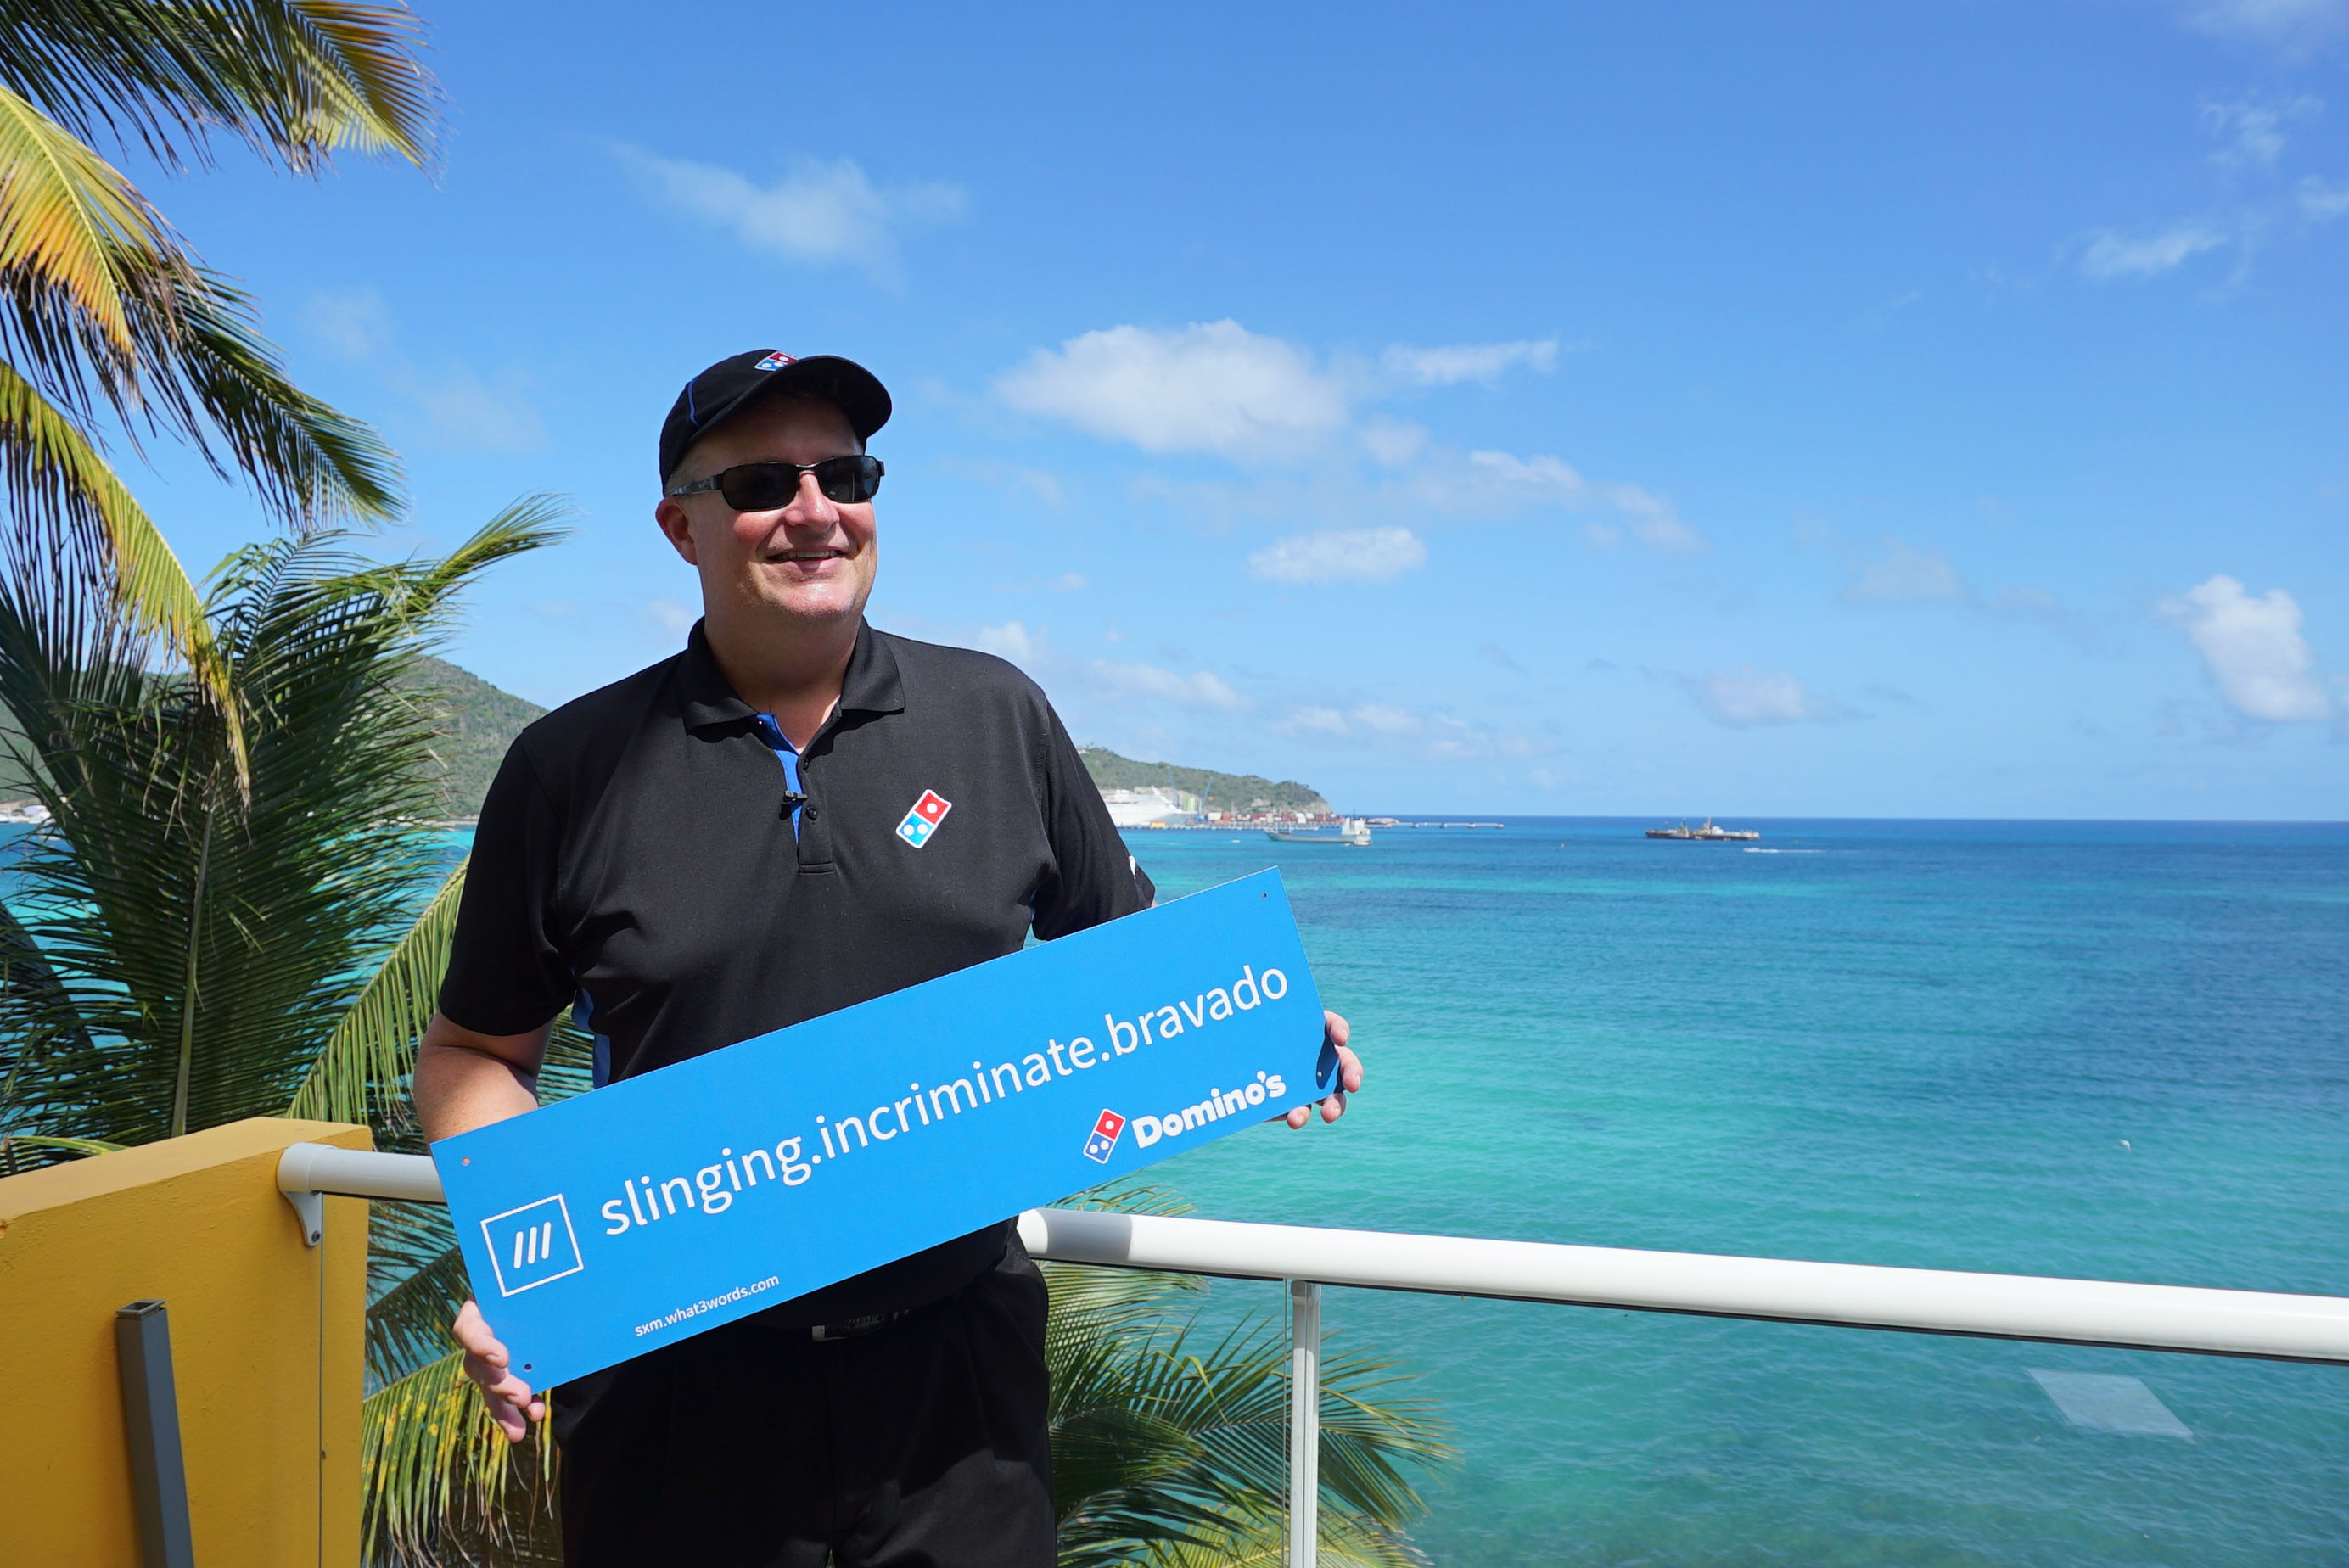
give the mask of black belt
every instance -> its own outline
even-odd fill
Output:
[[[812,1340],[820,1342],[835,1341],[864,1336],[907,1316],[915,1309],[903,1309],[897,1311],[855,1317],[833,1324],[812,1326],[807,1331]]]

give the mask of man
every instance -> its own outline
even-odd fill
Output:
[[[436,1140],[529,1110],[552,1022],[566,1005],[595,1036],[597,1082],[628,1077],[1018,950],[1030,928],[1047,940],[1149,906],[1154,890],[1125,851],[1065,731],[1035,686],[1001,660],[874,633],[862,619],[876,571],[875,495],[884,468],[864,447],[891,412],[882,384],[851,361],[755,351],[723,360],[688,382],[661,430],[659,527],[700,580],[704,614],[683,653],[547,715],[515,741],[484,803],[440,1009],[420,1043],[414,1093],[426,1134]],[[1007,1221],[564,1387],[555,1398],[566,1555],[572,1565],[727,1564],[1043,1568],[1054,1560],[1041,1278]],[[515,1441],[546,1411],[471,1302],[455,1329],[493,1419]],[[952,804],[916,843],[895,829],[930,791]],[[1331,1014],[1345,1091],[1362,1081],[1343,1020]],[[1321,1103],[1325,1121],[1342,1114],[1342,1092]]]

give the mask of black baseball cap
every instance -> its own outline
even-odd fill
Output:
[[[711,429],[758,398],[786,389],[826,400],[841,410],[860,441],[867,439],[891,418],[892,401],[885,387],[871,372],[845,358],[828,355],[796,358],[780,350],[754,349],[719,361],[692,378],[679,394],[662,427],[659,441],[660,479],[665,484],[690,447]]]

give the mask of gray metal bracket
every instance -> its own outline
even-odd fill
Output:
[[[296,1214],[306,1247],[316,1247],[322,1243],[323,1235],[326,1194],[313,1191],[281,1192]]]

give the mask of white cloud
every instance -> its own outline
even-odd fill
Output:
[[[797,159],[783,180],[766,187],[721,166],[659,157],[626,145],[615,150],[622,163],[672,206],[730,230],[746,244],[785,260],[812,264],[856,263],[885,271],[895,259],[898,233],[908,227],[956,220],[967,208],[966,192],[950,183],[921,182],[885,188],[875,185],[854,160]]]
[[[301,318],[306,329],[345,357],[355,360],[367,359],[390,346],[394,335],[388,308],[379,293],[370,286],[341,292],[314,294],[305,304]]]
[[[1445,759],[1521,758],[1549,754],[1557,749],[1555,743],[1539,738],[1475,724],[1444,714],[1422,712],[1392,704],[1364,701],[1347,706],[1306,706],[1292,709],[1286,717],[1271,726],[1275,731],[1302,738],[1340,740]]]
[[[1213,673],[1203,669],[1187,676],[1147,664],[1126,664],[1095,661],[1094,671],[1112,690],[1160,698],[1187,707],[1236,710],[1248,707],[1247,700]]]
[[[1621,513],[1632,536],[1651,548],[1670,553],[1688,553],[1705,549],[1709,542],[1680,521],[1670,500],[1630,482],[1591,483],[1559,458],[1543,455],[1523,459],[1501,451],[1472,451],[1468,457],[1471,469],[1492,497],[1548,502],[1571,508],[1608,506]],[[1594,543],[1605,545],[1619,540],[1622,531],[1613,525],[1599,524],[1585,531]]]
[[[2154,236],[2129,239],[2108,232],[2097,237],[2081,255],[2081,271],[2091,279],[2102,282],[2129,277],[2147,276],[2173,270],[2196,255],[2226,244],[2227,237],[2199,222],[2185,222]]]
[[[305,327],[346,358],[372,363],[380,380],[411,406],[445,446],[488,452],[533,451],[543,444],[547,435],[522,374],[509,370],[491,381],[460,361],[448,360],[437,371],[426,372],[398,350],[395,323],[385,301],[372,286],[315,294],[304,304]]]
[[[2227,143],[2213,159],[2223,168],[2272,170],[2287,144],[2286,122],[2312,118],[2323,108],[2320,100],[2303,96],[2277,102],[2241,101],[2227,104],[2205,103],[2202,112],[2206,126]]]
[[[1357,404],[1402,386],[1449,386],[1466,381],[1492,382],[1515,366],[1550,370],[1558,352],[1556,339],[1386,349],[1373,369],[1359,360],[1321,361],[1306,349],[1226,319],[1169,330],[1123,325],[1067,339],[1056,351],[1040,349],[996,384],[999,396],[1020,411],[1067,419],[1085,429],[1158,452],[1201,451],[1249,459],[1303,457],[1323,438],[1350,425]],[[1357,434],[1374,458],[1392,466],[1408,460],[1425,440],[1425,430],[1399,421],[1365,420]]]
[[[2332,702],[2316,670],[2314,655],[2301,633],[2302,612],[2294,599],[2280,586],[2257,598],[2248,595],[2240,580],[2220,573],[2160,605],[2162,614],[2182,628],[2203,659],[2209,675],[2228,704],[2247,717],[2277,723],[2322,719],[2333,712]]]
[[[1352,717],[1356,724],[1372,733],[1390,736],[1415,735],[1424,731],[1426,721],[1410,711],[1392,705],[1365,703],[1353,708]]]
[[[1050,656],[1045,635],[1040,629],[1031,633],[1015,619],[999,626],[980,626],[975,639],[978,648],[1030,669]]]
[[[1856,603],[1888,603],[1923,601],[1965,602],[1972,598],[1971,592],[1951,563],[1938,552],[1919,550],[1895,537],[1884,540],[1883,559],[1854,561],[1854,577],[1840,593],[1845,602]]]
[[[1841,716],[1836,704],[1810,694],[1790,673],[1761,671],[1749,665],[1735,669],[1716,671],[1684,682],[1692,696],[1707,715],[1724,726],[1741,727],[1763,725],[1828,720]]]
[[[2314,222],[2325,222],[2349,215],[2349,181],[2334,187],[2313,175],[2302,180],[2297,189],[2298,204],[2303,216]]]
[[[1634,484],[1618,482],[1599,487],[1609,502],[1630,518],[1632,535],[1649,547],[1671,553],[1690,553],[1707,548],[1708,541],[1679,521],[1671,501]]]
[[[698,613],[678,601],[667,597],[656,597],[646,604],[644,614],[654,625],[669,634],[681,634],[688,630],[698,617]]]
[[[485,452],[515,452],[537,449],[545,441],[545,429],[518,375],[507,374],[492,384],[461,365],[452,365],[429,379],[408,373],[394,382],[419,406],[436,434],[451,446]]]
[[[1097,435],[1126,440],[1153,452],[1203,451],[1250,458],[1288,456],[1347,423],[1350,412],[1346,390],[1338,378],[1317,368],[1308,354],[1278,338],[1257,335],[1228,319],[1165,332],[1123,325],[1071,337],[1057,350],[1036,350],[1023,366],[998,380],[998,395],[1022,412],[1062,418]]]
[[[1344,531],[1330,531],[1283,538],[1249,556],[1250,569],[1258,576],[1278,582],[1303,583],[1350,581],[1385,581],[1423,566],[1429,555],[1423,542],[1407,528],[1398,526]]]
[[[1248,462],[1278,462],[1308,471],[1310,511],[1333,520],[1371,509],[1461,517],[1505,515],[1530,505],[1611,510],[1622,519],[1599,531],[1675,553],[1704,550],[1708,542],[1679,519],[1670,500],[1635,483],[1588,480],[1558,458],[1432,447],[1425,427],[1381,415],[1361,416],[1358,405],[1403,387],[1491,379],[1517,366],[1550,369],[1558,353],[1556,339],[1388,349],[1376,362],[1340,356],[1328,357],[1226,320],[1162,330],[1125,325],[1079,335],[1052,349],[1038,349],[994,384],[995,396],[1015,410],[1064,420],[1088,432],[1159,453],[1207,453]],[[1368,567],[1345,566],[1336,545],[1286,541],[1257,557],[1260,573],[1290,580],[1381,574]],[[1278,511],[1269,492],[1239,496],[1214,484],[1178,487],[1160,475],[1144,475],[1135,490],[1171,498],[1181,489],[1192,524],[1247,511]],[[1340,460],[1350,451],[1397,474],[1390,480],[1364,486]],[[1361,536],[1341,529],[1304,537],[1317,542]]]
[[[1490,384],[1510,368],[1522,365],[1545,373],[1555,367],[1558,345],[1553,338],[1485,345],[1456,345],[1424,349],[1400,346],[1387,348],[1381,359],[1382,368],[1397,380],[1414,385],[1446,386],[1472,380]]]
[[[1564,501],[1578,501],[1589,496],[1590,485],[1569,465],[1555,456],[1537,456],[1525,460],[1503,451],[1481,450],[1469,453],[1469,461],[1495,484],[1526,494],[1544,495]]]
[[[2189,11],[2187,21],[2199,29],[2222,36],[2240,36],[2288,47],[2315,44],[2349,27],[2349,0],[2209,0]]]
[[[1357,435],[1365,451],[1376,461],[1388,468],[1401,468],[1416,459],[1425,448],[1430,434],[1425,428],[1417,424],[1378,416],[1362,421]]]

